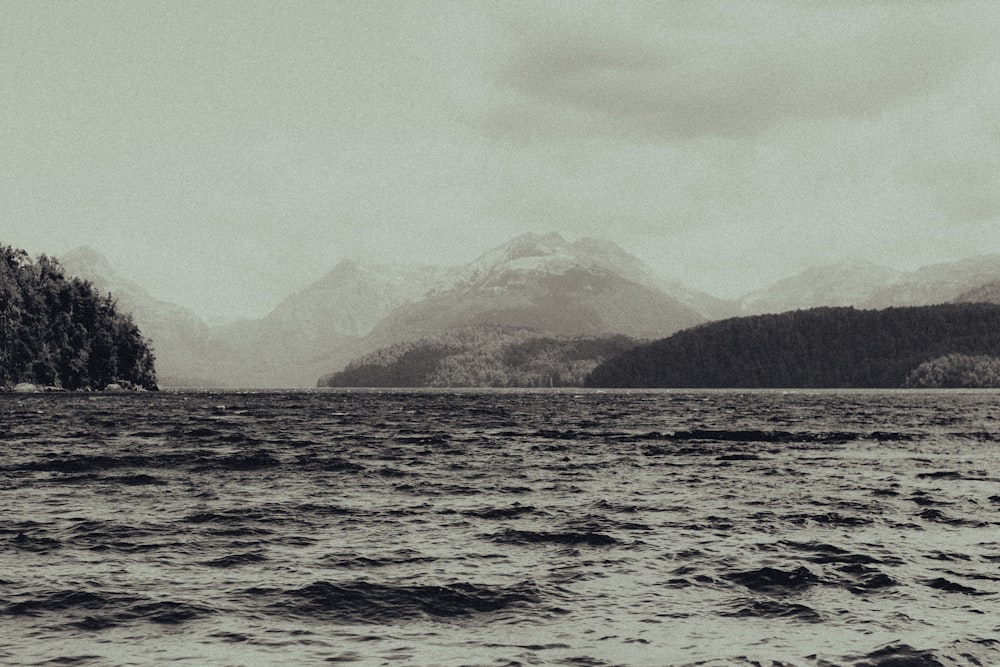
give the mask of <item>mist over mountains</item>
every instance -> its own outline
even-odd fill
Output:
[[[811,269],[735,300],[724,300],[656,275],[639,260],[609,241],[585,238],[571,242],[553,233],[523,235],[488,251],[467,265],[454,267],[386,265],[344,260],[307,288],[288,296],[264,317],[210,327],[188,309],[158,299],[113,268],[95,249],[79,248],[59,258],[68,273],[90,280],[101,293],[111,292],[123,310],[131,311],[142,332],[153,341],[161,386],[274,387],[308,387],[357,358],[383,348],[478,327],[526,330],[559,337],[623,335],[639,340],[660,339],[695,325],[728,317],[774,313],[824,306],[877,308],[998,299],[1000,292],[1000,255],[989,255],[902,272],[865,262],[854,261]]]
[[[158,299],[133,281],[117,272],[97,250],[89,247],[81,247],[61,255],[57,258],[67,274],[89,280],[100,295],[112,295],[122,312],[130,312],[145,337],[152,340],[158,372],[167,371],[159,380],[163,386],[176,386],[181,378],[191,378],[189,384],[196,386],[206,383],[213,373],[209,364],[228,348],[213,336],[210,327],[192,311],[176,304]]]
[[[797,275],[778,281],[767,288],[747,295],[738,300],[738,309],[733,315],[771,314],[822,306],[879,309],[894,307],[931,305],[954,302],[990,301],[990,286],[1000,284],[1000,255],[991,254],[971,257],[955,262],[932,264],[910,272],[903,272],[864,261],[849,261],[827,266],[811,268]],[[993,299],[997,296],[994,288]]]

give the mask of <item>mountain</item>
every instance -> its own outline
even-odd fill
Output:
[[[974,303],[978,302],[1000,304],[1000,280],[995,280],[965,291],[960,294],[951,301],[957,303],[965,302]]]
[[[387,315],[396,308],[420,297],[434,286],[446,273],[446,269],[430,266],[397,266],[381,264],[369,264],[346,260],[341,262],[325,276],[302,291],[288,297],[262,320],[269,326],[278,329],[291,329],[304,339],[314,341],[330,335],[357,337],[364,337]]]
[[[342,261],[320,280],[285,299],[262,319],[242,321],[212,330],[213,337],[230,345],[234,350],[234,358],[224,371],[226,383],[242,387],[313,386],[321,369],[343,366],[352,358],[376,347],[365,338],[378,323],[397,308],[418,298],[426,292],[447,272],[442,268],[426,266],[398,266]]]
[[[178,305],[155,298],[146,290],[118,273],[103,255],[92,248],[84,246],[60,255],[57,259],[68,275],[77,276],[90,282],[98,293],[104,295],[111,294],[120,310],[131,314],[136,324],[153,345],[160,384],[164,386],[217,386],[212,369],[229,350],[212,338],[208,326],[191,311]]]
[[[82,247],[61,255],[60,262],[67,272],[90,281],[101,295],[111,293],[122,311],[130,312],[141,329],[152,341],[162,387],[294,387],[314,385],[318,369],[341,366],[356,355],[372,349],[363,342],[375,324],[395,308],[420,296],[446,272],[436,267],[401,267],[344,261],[307,288],[286,298],[264,318],[241,320],[212,328],[186,308],[158,299],[116,271],[106,258],[92,248]]]
[[[933,374],[966,374],[991,376],[993,368],[980,358],[1000,358],[1000,306],[989,304],[947,304],[943,305],[866,310],[847,308],[823,308],[728,319],[689,329],[650,344],[634,348],[596,367],[586,382],[593,387],[765,387],[782,388],[805,387],[870,387],[933,386]]]
[[[1000,279],[1000,255],[992,254],[972,257],[960,261],[930,265],[904,275],[894,283],[873,294],[863,305],[869,308],[883,308],[891,306],[926,305],[951,302],[963,294]]]
[[[463,267],[399,266],[343,261],[309,287],[289,296],[264,317],[210,327],[187,309],[158,299],[132,281],[123,277],[95,249],[81,248],[65,254],[61,260],[68,272],[90,280],[102,293],[112,293],[153,341],[162,386],[277,387],[312,386],[322,370],[342,368],[352,359],[393,344],[478,325],[524,328],[561,336],[621,334],[636,337],[657,337],[705,321],[698,308],[717,309],[719,300],[676,283],[664,283],[636,258],[606,240],[582,239],[571,243],[555,233],[543,235],[526,234],[498,247]]]
[[[587,335],[622,334],[634,337],[661,336],[705,321],[698,312],[649,283],[647,272],[640,262],[611,244],[585,239],[570,243],[557,233],[542,235],[526,234],[491,250],[453,274],[450,280],[439,285],[422,298],[398,308],[374,328],[370,338],[381,345],[415,339],[469,326],[484,325],[529,329],[560,335]]]
[[[862,260],[851,260],[832,265],[811,268],[740,298],[737,314],[744,315],[775,313],[826,306],[851,306],[868,309],[929,305],[961,301],[978,301],[996,299],[1000,280],[1000,255],[983,255],[952,262],[929,265],[910,272],[898,271]],[[725,313],[724,309],[715,312]]]
[[[636,345],[636,341],[619,335],[592,338],[559,336],[527,330],[484,326],[466,328],[411,342],[399,343],[376,351],[351,362],[344,370],[322,378],[318,386],[343,387],[527,387],[580,386],[589,372],[601,362]]]
[[[799,274],[779,281],[766,288],[746,295],[739,302],[739,312],[746,315],[773,313],[827,306],[860,306],[869,302],[875,295],[901,279],[903,273],[862,260],[849,260],[837,264],[811,268]]]
[[[738,300],[720,298],[699,290],[691,288],[678,280],[657,277],[652,280],[652,285],[674,299],[695,311],[704,319],[709,321],[727,318],[741,314],[741,308]]]
[[[672,280],[656,274],[640,260],[612,242],[602,239],[582,238],[571,244],[567,244],[558,233],[551,233],[547,236],[552,242],[552,247],[557,253],[562,245],[568,245],[579,260],[598,266],[627,279],[662,292],[695,311],[704,319],[716,319],[734,314],[738,304],[689,287],[678,280]],[[532,235],[527,235],[524,239],[530,239]]]
[[[132,312],[136,324],[152,341],[161,386],[285,387],[311,386],[322,371],[342,368],[351,360],[397,343],[435,337],[471,326],[522,328],[555,336],[599,336],[620,334],[636,338],[657,338],[735,313],[781,312],[824,305],[868,307],[995,299],[1000,281],[1000,256],[983,256],[902,273],[859,260],[811,269],[743,298],[737,305],[657,277],[641,261],[610,242],[590,238],[569,242],[555,234],[526,234],[490,250],[468,265],[452,268],[422,266],[408,267],[343,261],[309,287],[286,298],[265,317],[211,327],[185,308],[161,300],[121,275],[93,248],[80,248],[59,258],[67,273],[89,279],[101,294],[112,293],[121,310]]]

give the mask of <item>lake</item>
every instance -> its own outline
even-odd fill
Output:
[[[1000,393],[896,391],[354,391],[0,395],[0,663],[8,665],[260,665],[273,664],[530,665],[997,665],[1000,653]]]

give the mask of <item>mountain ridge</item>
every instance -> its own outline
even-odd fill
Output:
[[[784,312],[797,309],[827,306],[861,306],[882,289],[898,281],[904,274],[893,269],[860,259],[850,259],[835,263],[811,267],[799,273],[774,282],[766,288],[749,293],[738,300],[739,314],[750,315]]]
[[[521,234],[460,266],[396,265],[344,259],[308,287],[290,294],[265,316],[211,327],[185,307],[160,300],[122,275],[95,249],[84,246],[61,256],[67,271],[86,278],[102,291],[111,291],[124,309],[132,312],[156,349],[161,386],[313,386],[317,378],[381,347],[466,326],[487,325],[521,327],[561,335],[598,335],[619,333],[637,338],[655,339],[703,322],[771,310],[781,312],[823,305],[871,308],[884,302],[928,300],[988,300],[990,281],[1000,281],[1000,256],[984,255],[903,272],[858,259],[812,268],[733,301],[720,299],[656,275],[643,262],[608,240],[585,238],[568,241],[562,234]]]
[[[583,238],[572,242],[555,233],[524,234],[491,249],[461,267],[387,265],[345,259],[304,289],[289,295],[264,317],[210,327],[185,308],[160,301],[123,277],[92,247],[69,252],[67,265],[109,289],[149,328],[163,362],[162,383],[254,387],[279,386],[314,386],[317,376],[343,366],[354,357],[390,344],[469,325],[525,327],[561,335],[618,333],[651,336],[705,321],[694,309],[670,297],[656,285],[655,276],[642,262],[609,241]]]
[[[372,331],[374,338],[380,345],[474,325],[489,325],[532,329],[561,335],[618,333],[642,337],[673,331],[705,321],[701,315],[647,282],[640,282],[648,272],[640,261],[613,245],[595,240],[567,241],[558,233],[524,234],[490,250],[458,271],[451,282],[439,285],[425,296],[394,311]]]
[[[762,289],[750,293],[737,300],[738,308],[728,315],[772,314],[807,308],[848,306],[867,309],[929,305],[982,298],[988,293],[987,284],[1000,281],[1000,254],[982,254],[947,262],[940,262],[923,266],[911,271],[901,271],[860,259],[851,259],[836,263],[815,266],[777,281]]]

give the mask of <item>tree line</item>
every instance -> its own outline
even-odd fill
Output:
[[[103,389],[114,383],[152,389],[157,388],[153,352],[129,314],[118,312],[112,296],[100,296],[90,283],[77,278],[67,278],[57,260],[41,255],[33,262],[25,251],[0,245],[0,387],[25,383],[69,389]]]
[[[737,388],[873,387],[934,386],[935,382],[956,382],[970,362],[960,357],[948,359],[948,355],[978,356],[978,369],[964,377],[989,377],[992,367],[984,358],[1000,358],[1000,306],[982,302],[858,311],[853,308],[818,308],[773,315],[733,318],[688,329],[661,340],[635,348],[596,367],[586,381],[593,387],[644,387]],[[939,361],[918,371],[922,363]]]
[[[982,355],[950,354],[922,363],[910,373],[905,380],[905,386],[912,388],[1000,388],[1000,357]]]
[[[585,378],[599,363],[634,346],[636,341],[625,336],[577,337],[553,335],[526,329],[489,326],[467,327],[414,341],[399,343],[376,351],[352,362],[341,371],[322,378],[318,386],[343,387],[549,387],[582,386]]]

